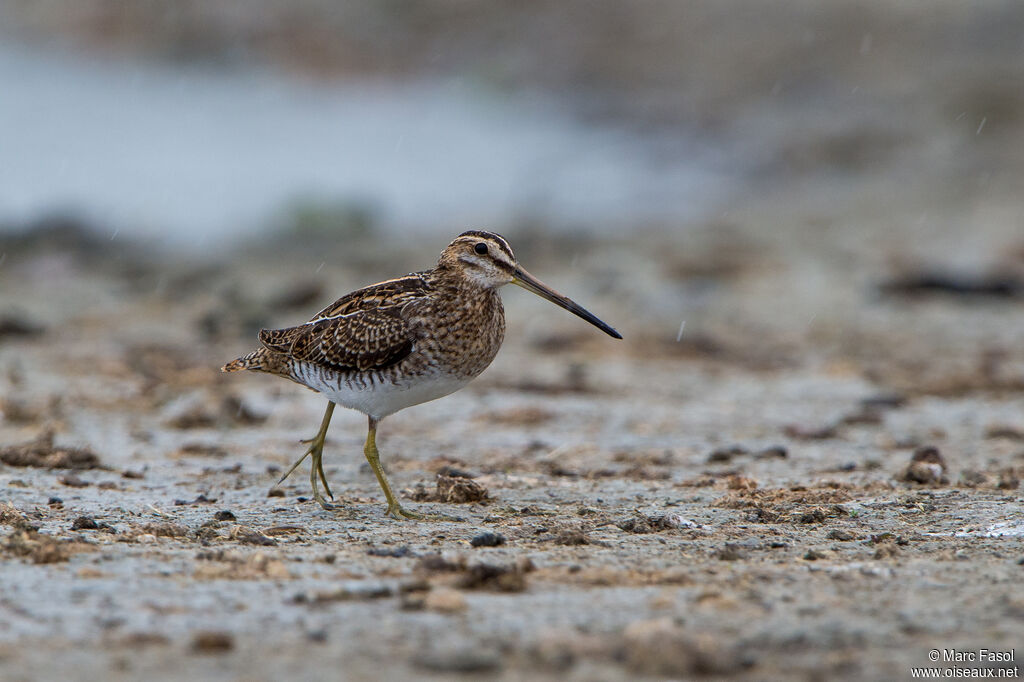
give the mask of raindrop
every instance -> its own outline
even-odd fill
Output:
[[[315,273],[319,273],[322,268],[324,267],[325,263],[326,262],[321,262],[317,267],[315,271]]]
[[[678,342],[681,340],[683,333],[685,325],[685,320],[683,320],[680,325],[677,333],[676,340]]]
[[[110,241],[112,241],[118,236],[119,232],[119,228],[115,228],[112,232],[110,237]]]
[[[866,55],[871,51],[872,47],[873,38],[871,33],[865,33],[862,38],[860,46],[859,51],[861,55]]]
[[[980,134],[982,131],[986,123],[987,119],[987,117],[983,117],[976,131],[976,135]]]

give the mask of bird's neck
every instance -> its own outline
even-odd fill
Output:
[[[431,272],[431,286],[448,290],[460,297],[472,298],[477,297],[488,297],[497,294],[497,290],[493,283],[467,275],[465,271],[460,268],[440,265]]]

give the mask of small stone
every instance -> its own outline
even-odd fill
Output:
[[[267,497],[284,497],[285,493],[283,489],[275,487],[270,489],[267,494]]]
[[[188,532],[188,528],[182,525],[168,522],[169,523],[150,523],[146,524],[140,529],[143,534],[147,534],[159,537],[185,537]]]
[[[397,547],[371,548],[366,553],[371,556],[401,558],[411,556],[415,556],[409,546],[404,545]]]
[[[497,671],[501,665],[501,657],[497,651],[483,650],[477,648],[465,647],[449,651],[435,651],[422,654],[414,659],[414,664],[421,668],[434,672],[445,673],[484,673]]]
[[[58,478],[58,482],[65,486],[79,488],[87,487],[91,484],[74,474],[68,474]]]
[[[437,495],[440,501],[451,504],[476,502],[486,500],[488,496],[488,491],[484,486],[474,480],[461,477],[439,475],[437,477]]]
[[[85,516],[81,516],[75,519],[71,527],[71,530],[96,530],[100,528],[100,526],[93,518]]]
[[[855,539],[855,535],[847,531],[840,529],[832,529],[827,536],[830,539],[841,541],[851,541]]]
[[[236,520],[236,516],[229,510],[220,510],[214,516],[215,521],[232,521]]]
[[[811,548],[807,551],[803,557],[804,560],[810,561],[814,561],[828,557],[823,551]]]
[[[486,531],[473,537],[470,542],[471,546],[476,547],[494,547],[506,544],[506,539],[502,534],[490,531]]]
[[[946,476],[947,465],[938,448],[931,446],[919,447],[913,454],[910,463],[899,476],[900,480],[923,484],[945,484],[949,482]]]
[[[705,461],[710,464],[721,463],[727,463],[731,461],[733,457],[741,455],[747,454],[748,450],[742,446],[738,445],[719,448],[711,452]]]
[[[244,544],[250,544],[260,546],[272,546],[277,544],[277,540],[265,534],[253,529],[242,526],[236,526],[231,529],[229,536],[232,539]]]
[[[788,457],[788,451],[786,447],[779,445],[760,450],[754,453],[754,457],[757,459],[784,459]]]
[[[219,631],[201,631],[194,634],[192,640],[191,647],[194,652],[204,654],[215,654],[224,653],[233,649],[235,645],[234,638],[230,633]]]

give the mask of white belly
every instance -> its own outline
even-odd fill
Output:
[[[305,385],[321,393],[329,400],[344,407],[357,410],[378,420],[407,407],[431,401],[455,392],[468,384],[471,378],[458,378],[447,375],[440,375],[432,377],[420,377],[416,380],[396,384],[386,380],[380,381],[371,378],[360,382],[338,382],[322,376],[320,372],[310,371],[303,377]]]

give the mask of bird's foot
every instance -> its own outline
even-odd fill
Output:
[[[334,511],[340,509],[341,505],[335,504],[328,500],[328,498],[322,495],[319,490],[314,490],[314,499],[325,511]],[[333,501],[333,495],[329,498]]]

